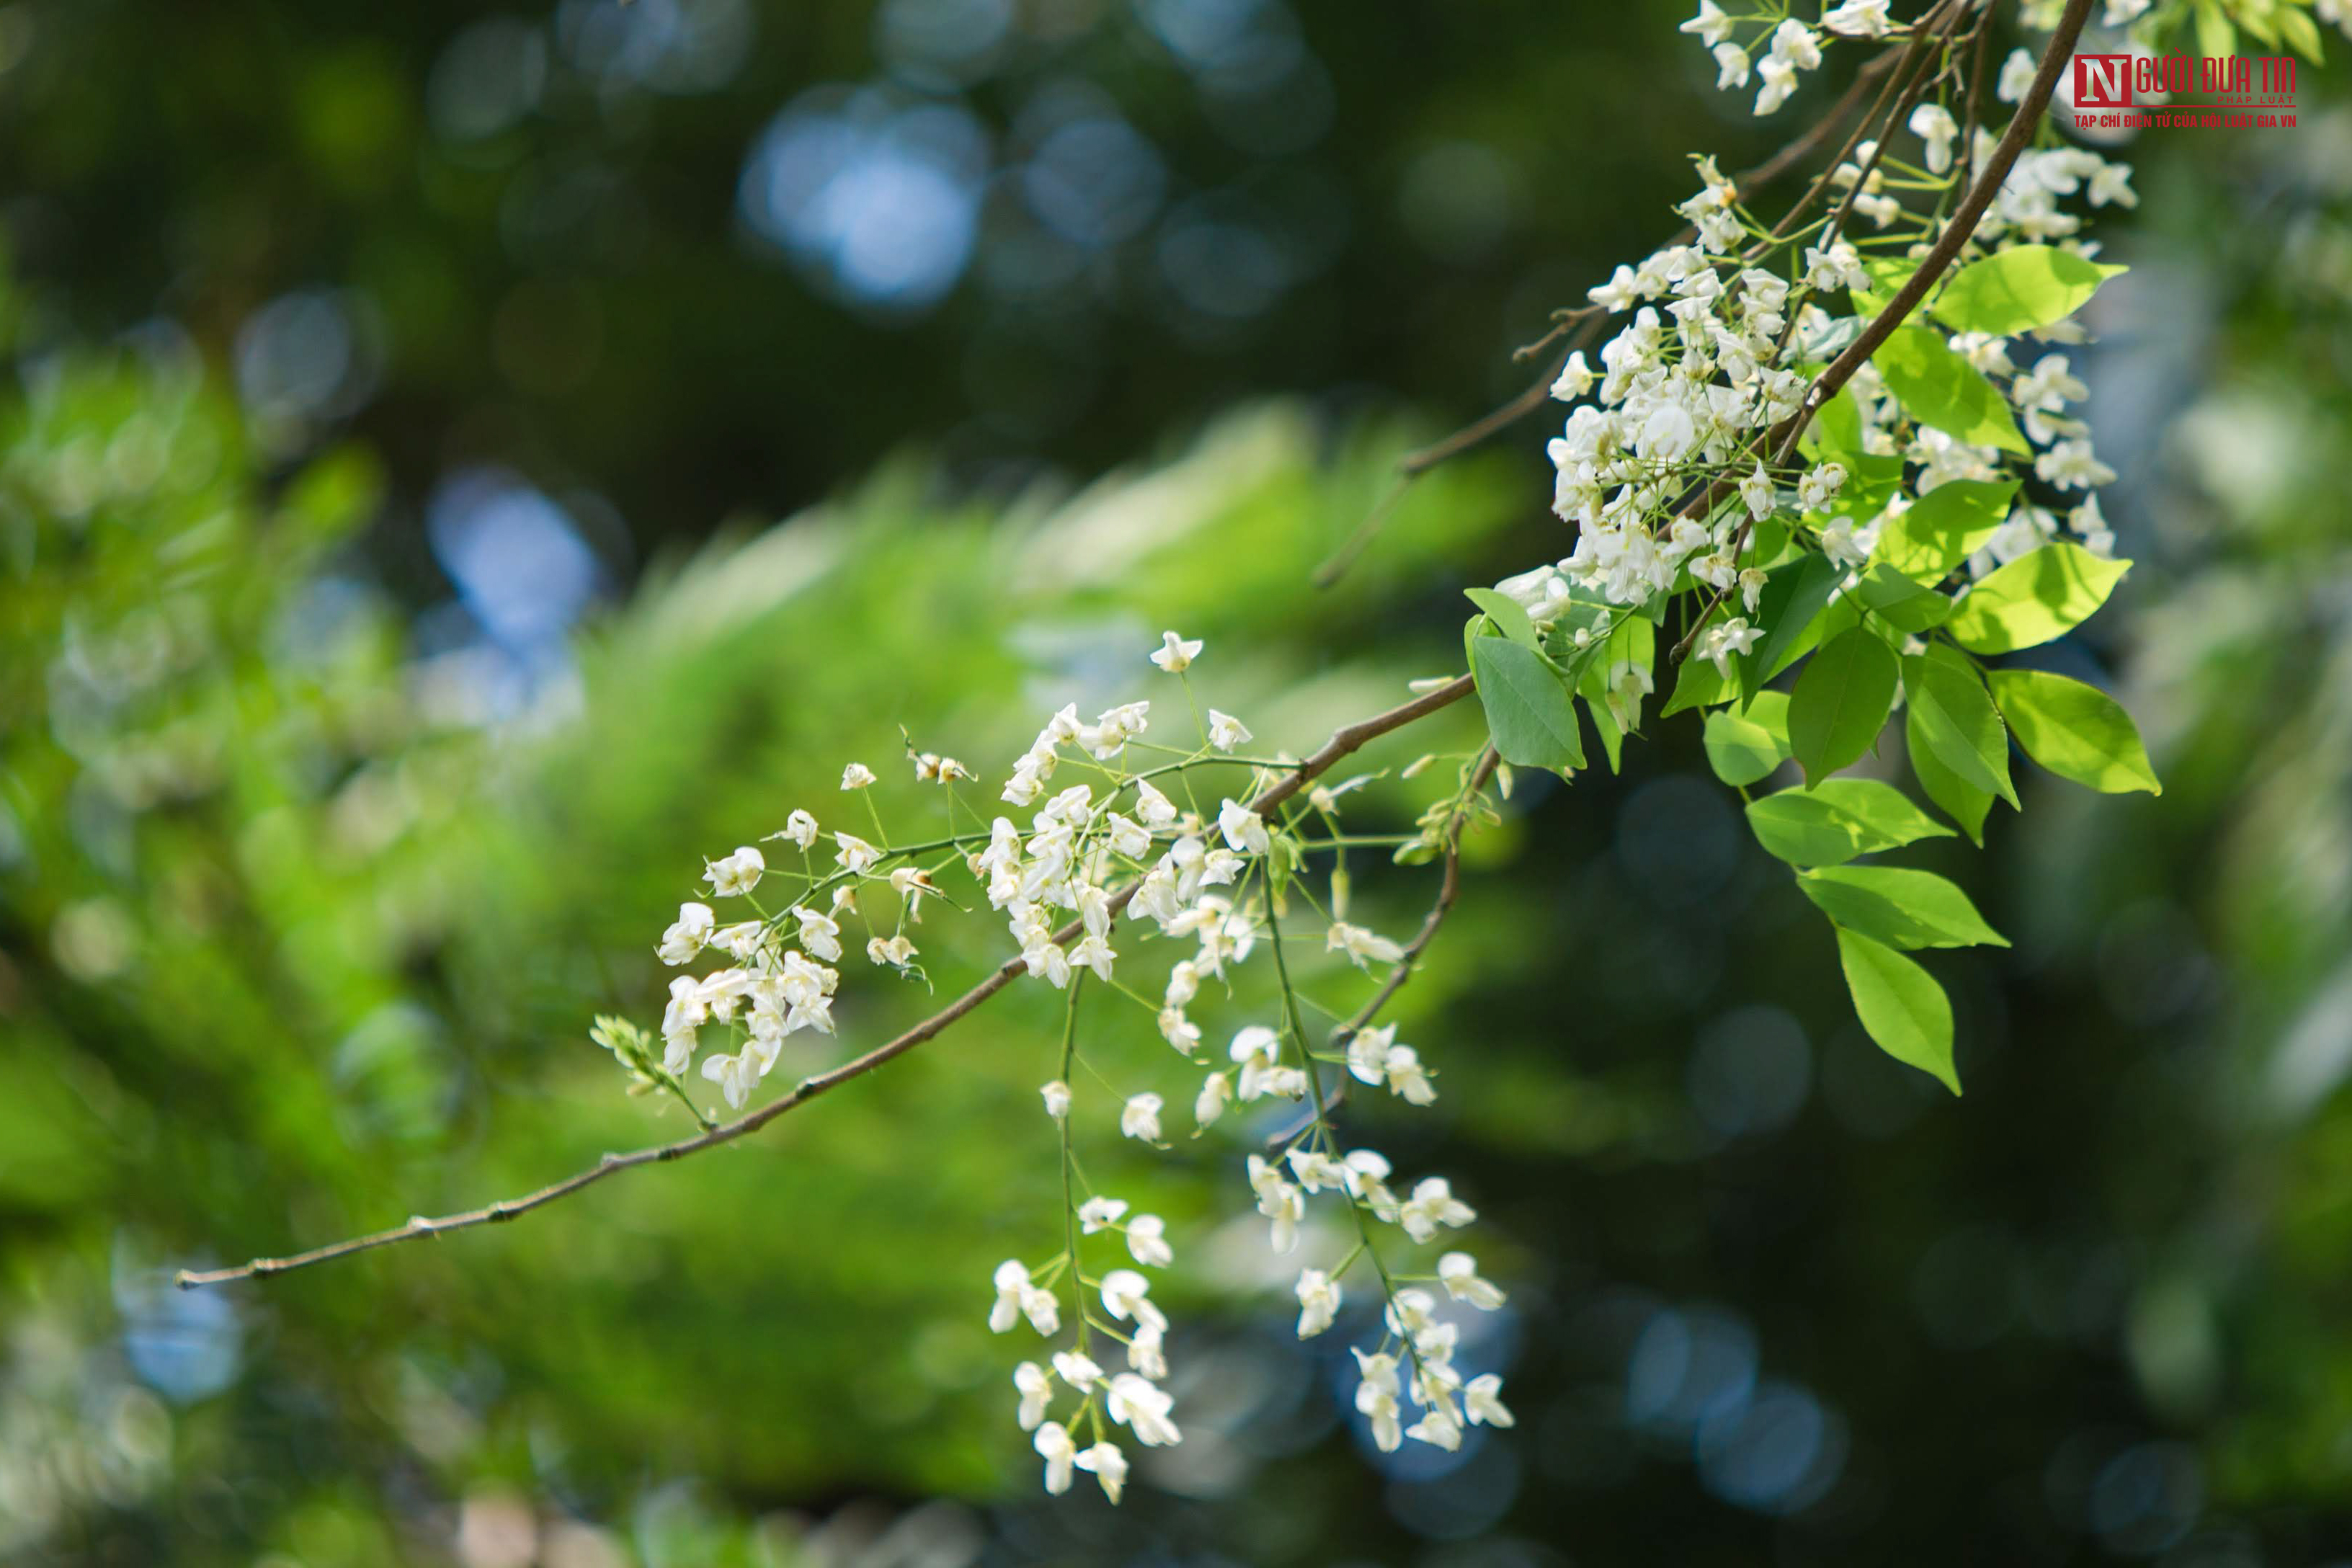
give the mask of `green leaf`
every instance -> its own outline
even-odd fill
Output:
[[[1983,845],[1983,826],[1994,797],[1992,791],[1977,788],[1937,760],[1921,728],[1918,708],[1914,704],[1906,712],[1906,750],[1915,777],[1927,796],[1959,824],[1973,843]]]
[[[1906,694],[1926,742],[1937,760],[1973,787],[1991,792],[2015,807],[2018,804],[2009,775],[2007,731],[1973,665],[1949,647],[1935,646],[1923,655],[1903,660]]]
[[[1517,602],[1495,589],[1480,587],[1465,590],[1465,595],[1493,623],[1496,630],[1510,640],[1530,648],[1539,647],[1538,635],[1526,609]]]
[[[2105,793],[2162,792],[2133,721],[2122,707],[2102,692],[2084,683],[2041,670],[2000,670],[1989,676],[1992,697],[2027,754],[2050,772]]]
[[[2056,247],[2033,245],[2011,247],[1960,268],[1950,278],[1930,312],[1955,330],[2006,337],[2053,324],[2069,316],[2087,301],[2105,279],[2128,269],[2121,266],[2102,265]]]
[[[1816,452],[1822,458],[1862,455],[1862,443],[1859,405],[1850,388],[1843,388],[1816,411],[1811,433],[1814,439]]]
[[[1987,575],[1960,599],[1948,625],[1953,638],[1974,652],[1997,653],[2033,647],[2057,637],[2098,610],[2133,563],[2102,558],[2069,542],[2046,543]]]
[[[1756,646],[1741,658],[1738,668],[1741,691],[1751,696],[1802,653],[1807,645],[1800,639],[1830,600],[1843,573],[1822,554],[1809,553],[1771,572],[1759,595],[1755,624],[1764,630]]]
[[[1967,442],[1996,447],[2024,457],[2032,453],[2018,428],[2005,397],[1986,377],[1949,348],[1933,329],[1912,324],[1895,331],[1872,358],[1891,389],[1914,418]]]
[[[2289,46],[2299,54],[2316,64],[2325,61],[2321,32],[2310,16],[2303,11],[2291,9],[2281,13],[2278,18],[2283,37]]]
[[[1475,638],[1472,647],[1474,675],[1495,745],[1503,760],[1517,765],[1540,767],[1565,773],[1584,764],[1580,736],[1569,688],[1558,670],[1541,654],[1505,637]]]
[[[1951,836],[1951,830],[1936,822],[1891,785],[1867,779],[1829,779],[1814,788],[1780,790],[1750,803],[1745,810],[1752,829],[1765,851],[1790,864],[1803,867],[1839,865],[1858,855],[1899,847],[1923,838]]]
[[[1812,656],[1793,690],[1787,716],[1791,748],[1811,785],[1856,762],[1872,748],[1891,707],[1901,673],[1896,657],[1876,635],[1859,628],[1844,633]]]
[[[2227,58],[2237,53],[2235,30],[2230,16],[2222,10],[2219,0],[2199,0],[2195,19],[2200,54],[2211,58]]]
[[[1759,692],[1744,713],[1728,710],[1707,715],[1703,741],[1713,771],[1727,785],[1744,786],[1764,779],[1792,753],[1787,722],[1790,699],[1780,692]]]
[[[1712,661],[1697,655],[1695,650],[1686,657],[1679,668],[1675,687],[1661,716],[1670,716],[1688,709],[1708,707],[1728,701],[1732,696]]]
[[[1899,868],[1847,866],[1802,872],[1798,879],[1800,889],[1840,927],[1899,949],[1980,945],[2009,946],[2007,940],[1988,924],[1959,886],[1932,872]]]
[[[1953,601],[1932,587],[1916,581],[1888,565],[1882,563],[1870,566],[1861,578],[1854,595],[1874,617],[1899,631],[1916,635],[1933,628],[1948,618],[1953,608]]]
[[[1841,963],[1859,1019],[1874,1042],[1895,1059],[1930,1073],[1958,1096],[1961,1090],[1953,1062],[1953,1023],[1949,1002],[1940,985],[1917,963],[1869,937],[1840,928],[1836,932]]]
[[[1920,496],[1912,506],[1883,521],[1874,557],[1905,575],[1926,584],[1938,583],[1972,552],[1983,547],[2005,522],[2019,483],[1953,480]]]

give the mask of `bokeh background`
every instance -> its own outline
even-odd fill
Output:
[[[1508,1373],[1520,1426],[1445,1454],[1375,1455],[1347,1408],[1340,1336],[1302,1347],[1238,1205],[1230,1150],[1103,1163],[1096,1176],[1169,1215],[1193,1287],[1175,1298],[1185,1446],[1144,1469],[1124,1507],[1038,1496],[983,1283],[997,1258],[1043,1250],[1058,1195],[1034,1089],[1053,1059],[1053,1011],[1017,998],[745,1146],[621,1181],[525,1222],[223,1293],[174,1294],[167,1274],[512,1193],[681,1123],[622,1093],[588,1016],[658,1011],[653,940],[709,853],[771,831],[862,757],[911,812],[897,728],[994,773],[1052,706],[1151,694],[1141,658],[1165,625],[1209,638],[1213,700],[1295,748],[1459,658],[1460,589],[1564,552],[1534,422],[1422,479],[1338,586],[1308,579],[1387,491],[1397,458],[1518,391],[1549,310],[1664,237],[1696,147],[1751,163],[1837,85],[1814,82],[1774,131],[1721,99],[1675,6],[1272,0],[560,0],[551,6],[15,0],[0,26],[0,1560],[30,1564],[695,1565],[2103,1563],[2233,1568],[2352,1562],[2352,138],[2342,67],[2306,71],[2297,129],[2147,134],[2084,372],[2129,581],[2062,662],[2122,693],[2151,740],[2166,794],[2095,799],[2042,777],[1978,853],[1929,847],[2017,944],[1936,958],[1959,1009],[1964,1101],[1877,1055],[1848,1015],[1826,932],[1708,776],[1686,718],[1569,789],[1526,781],[1402,1019],[1446,1081],[1435,1113],[1363,1128],[1407,1165],[1443,1161],[1489,1217],[1486,1262],[1516,1293],[1471,1354]],[[846,1043],[877,1039],[929,999],[864,981],[840,1008]],[[1385,930],[1417,920],[1432,873],[1359,871],[1360,905]],[[996,950],[993,923],[926,943],[943,991]],[[1108,1014],[1096,1058],[1150,1076],[1174,1060]],[[1408,795],[1382,784],[1358,809],[1369,828],[1409,820]],[[1372,759],[1472,740],[1460,712]]]

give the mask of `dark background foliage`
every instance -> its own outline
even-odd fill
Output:
[[[522,1224],[220,1296],[170,1295],[163,1271],[513,1192],[678,1124],[621,1095],[585,1017],[656,1006],[651,942],[701,855],[770,831],[858,755],[898,782],[896,724],[989,772],[1059,701],[1135,695],[1160,626],[1209,637],[1215,700],[1297,748],[1458,657],[1459,590],[1563,552],[1535,426],[1423,481],[1339,588],[1304,584],[1383,493],[1396,455],[1515,393],[1548,311],[1662,237],[1697,147],[1744,165],[1788,134],[1717,99],[1679,7],[1223,0],[570,1],[515,9],[24,0],[0,10],[0,177],[12,389],[0,500],[0,1553],[32,1563],[2324,1563],[2352,1558],[2351,1200],[2352,675],[2344,454],[2352,437],[2352,118],[2316,69],[2295,130],[2148,135],[2084,370],[2130,582],[2065,667],[2117,687],[2151,737],[2166,795],[2090,800],[2042,778],[1981,856],[1942,843],[1912,859],[1965,879],[2016,947],[1935,959],[1960,1009],[1962,1101],[1878,1056],[1849,1018],[1825,931],[1707,775],[1688,721],[1655,724],[1618,776],[1521,789],[1403,1021],[1446,1079],[1436,1117],[1365,1121],[1383,1149],[1464,1172],[1515,1302],[1477,1354],[1507,1370],[1521,1426],[1452,1458],[1378,1458],[1349,1427],[1335,1352],[1292,1338],[1279,1297],[1181,1300],[1187,1443],[1114,1512],[1091,1497],[1045,1506],[1009,1417],[1008,1347],[981,1331],[986,1272],[1055,1212],[1032,1097],[1050,1052],[1048,1011],[1013,1003],[746,1149],[634,1178]],[[1129,1168],[1209,1280],[1265,1279],[1256,1240],[1213,1232],[1239,1189],[1225,1154]],[[1382,930],[1417,920],[1428,874],[1365,874],[1361,897]],[[923,1011],[920,992],[844,1005],[852,1041]],[[1153,1074],[1171,1060],[1105,1019],[1104,1059]],[[1373,760],[1469,741],[1465,714]],[[1361,820],[1402,821],[1409,793],[1383,785]]]

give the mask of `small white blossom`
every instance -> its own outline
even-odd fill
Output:
[[[1066,1118],[1071,1108],[1072,1099],[1071,1089],[1066,1082],[1056,1079],[1041,1086],[1040,1092],[1047,1115],[1057,1121]]]
[[[1034,1431],[1043,1420],[1052,1397],[1051,1384],[1044,1369],[1034,1363],[1024,1361],[1014,1368],[1013,1383],[1020,1398],[1016,1419],[1023,1431]]]
[[[862,875],[870,870],[878,861],[881,852],[877,847],[853,835],[837,831],[834,836],[837,846],[836,863],[853,874]]]
[[[1400,1223],[1415,1242],[1428,1242],[1441,1226],[1461,1227],[1475,1220],[1475,1210],[1452,1194],[1449,1183],[1443,1177],[1429,1177],[1417,1184],[1411,1195],[1400,1208]]]
[[[1165,1268],[1171,1266],[1174,1259],[1172,1247],[1165,1240],[1165,1222],[1160,1215],[1146,1214],[1138,1215],[1126,1226],[1127,1243],[1130,1256],[1139,1264],[1149,1267]]]
[[[1326,1271],[1315,1268],[1303,1269],[1296,1285],[1296,1294],[1301,1308],[1297,1334],[1302,1339],[1312,1338],[1331,1327],[1342,1300],[1341,1288]]]
[[[1491,1310],[1500,1308],[1505,1302],[1506,1293],[1497,1286],[1479,1276],[1475,1258],[1467,1252],[1454,1251],[1442,1255],[1438,1264],[1438,1277],[1450,1296],[1456,1300],[1464,1300],[1479,1309]]]
[[[1059,1422],[1047,1422],[1037,1429],[1034,1441],[1034,1450],[1045,1459],[1045,1488],[1051,1494],[1058,1495],[1068,1490],[1073,1481],[1073,1469],[1077,1455],[1076,1447],[1065,1428]]]
[[[1209,737],[1212,744],[1218,750],[1229,752],[1253,739],[1252,732],[1238,720],[1212,707],[1208,716]]]
[[[1201,655],[1204,643],[1199,639],[1186,640],[1174,631],[1163,631],[1163,646],[1150,656],[1152,663],[1167,673],[1182,673]]]
[[[732,854],[719,860],[707,862],[705,878],[717,896],[734,896],[749,893],[760,879],[765,868],[764,858],[755,847],[738,847]]]
[[[1158,1142],[1160,1137],[1160,1112],[1164,1102],[1158,1093],[1143,1092],[1129,1097],[1123,1105],[1120,1115],[1120,1128],[1123,1136],[1148,1142]]]
[[[1496,1427],[1508,1427],[1515,1425],[1515,1417],[1500,1399],[1502,1380],[1498,1374],[1486,1373],[1470,1380],[1463,1391],[1465,1406],[1470,1422]]]
[[[877,782],[877,776],[870,768],[860,763],[851,763],[844,770],[840,786],[843,791],[863,790]]]
[[[1077,1468],[1094,1473],[1108,1500],[1114,1504],[1118,1503],[1129,1471],[1129,1464],[1120,1449],[1108,1441],[1099,1441],[1075,1455],[1073,1461]]]
[[[713,910],[705,903],[690,901],[680,904],[677,920],[667,929],[656,953],[667,965],[677,966],[690,963],[710,940],[716,924]]]

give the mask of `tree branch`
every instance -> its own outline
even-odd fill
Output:
[[[575,1194],[625,1169],[675,1161],[743,1137],[840,1085],[871,1072],[934,1037],[1011,984],[1026,967],[1023,957],[1009,958],[950,1005],[885,1044],[833,1068],[804,1079],[784,1096],[693,1137],[623,1153],[606,1153],[597,1163],[529,1194],[436,1218],[417,1215],[404,1224],[283,1258],[258,1258],[236,1267],[203,1271],[181,1270],[174,1280],[182,1289],[276,1276],[375,1248],[512,1219]],[[1465,675],[1406,703],[1345,726],[1249,804],[1261,816],[1272,811],[1344,757],[1380,737],[1449,706],[1475,689],[1471,677]],[[1132,898],[1137,885],[1130,883],[1111,898],[1110,910],[1114,918]],[[1074,920],[1054,934],[1056,943],[1066,945],[1079,935],[1083,923]]]
[[[1775,449],[1773,467],[1785,463],[1812,416],[1847,383],[1918,306],[1967,245],[2042,119],[2088,16],[2093,0],[2070,0],[2040,62],[2035,78],[1979,177],[1963,199],[1948,226],[1910,278],[1849,346],[1814,381],[1799,410],[1770,433],[1768,440]],[[1680,664],[1729,589],[1719,589],[1672,651],[1670,662]],[[1718,479],[1694,504],[1702,513],[1732,487],[1728,479]],[[1742,526],[1739,542],[1744,548],[1749,527]]]

